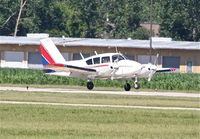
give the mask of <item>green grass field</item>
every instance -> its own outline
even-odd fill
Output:
[[[199,112],[192,111],[174,111],[152,110],[130,109],[122,109],[100,108],[72,107],[53,106],[31,105],[15,105],[1,104],[0,107],[1,113],[0,117],[1,121],[1,130],[0,138],[4,139],[5,138],[48,138],[94,138],[115,138],[113,139],[120,138],[124,139],[129,138],[133,138],[142,139],[148,138],[156,139],[154,138],[163,139],[195,139],[199,138],[199,119],[200,117]]]
[[[0,138],[4,139],[9,138],[40,138],[45,139],[53,138],[51,139],[60,138],[78,138],[80,139],[85,138],[92,139],[90,138],[104,139],[117,138],[124,139],[128,138],[145,139],[198,139],[200,135],[199,133],[200,129],[200,115],[199,111],[164,110],[127,109],[117,108],[103,108],[81,107],[59,106],[37,105],[4,104],[0,104]],[[161,106],[165,107],[169,106],[174,107],[190,107],[199,108],[199,99],[197,98],[158,97],[137,96],[117,95],[89,94],[52,93],[38,92],[24,92],[4,91],[0,91],[0,100],[19,101],[49,102],[68,103],[100,104],[125,105]]]
[[[0,84],[13,84],[20,85],[18,84],[35,85],[53,85],[74,86],[84,86],[85,88],[87,81],[83,79],[66,77],[52,76],[46,75],[40,70],[25,69],[7,68],[0,68]],[[140,85],[141,85],[141,89],[160,90],[167,90],[172,91],[170,90],[181,91],[193,91],[200,92],[200,74],[190,74],[170,73],[159,73],[154,75],[151,82],[148,82],[147,79],[139,79]],[[95,87],[106,87],[119,88],[121,89],[125,83],[125,80],[94,80]],[[129,83],[133,86],[134,82],[132,79]]]

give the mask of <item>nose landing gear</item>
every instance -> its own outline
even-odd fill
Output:
[[[135,81],[134,86],[135,89],[139,89],[140,87],[140,85],[137,81],[136,83]]]
[[[138,82],[137,76],[135,79],[134,86],[135,89],[139,89],[140,88],[140,84]]]

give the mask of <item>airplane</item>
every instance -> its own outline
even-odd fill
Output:
[[[45,74],[52,75],[72,77],[87,79],[87,88],[91,91],[94,87],[92,80],[97,79],[102,79],[111,80],[122,79],[126,80],[126,82],[124,86],[124,90],[126,91],[130,91],[131,87],[131,86],[128,82],[128,80],[135,80],[134,82],[134,86],[135,90],[140,88],[140,84],[138,82],[138,78],[148,78],[148,81],[150,81],[152,77],[155,72],[164,72],[173,71],[176,69],[170,68],[157,68],[157,66],[150,63],[148,64],[142,64],[133,60],[129,60],[127,57],[122,54],[117,52],[115,53],[106,53],[98,54],[85,58],[83,56],[80,52],[82,59],[80,60],[66,61],[55,45],[53,41],[49,38],[45,38],[47,39],[41,39],[40,42],[40,47],[42,59],[42,63],[44,67],[44,70]]]

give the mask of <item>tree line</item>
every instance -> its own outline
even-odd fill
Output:
[[[149,31],[141,27],[140,24],[145,22],[150,23],[150,14],[151,12],[153,22],[159,23],[161,27],[160,30],[160,36],[165,37],[171,37],[175,40],[194,41],[200,41],[200,0],[153,0],[152,7],[150,6],[151,0],[0,0],[0,35],[12,35],[23,36],[29,33],[48,33],[52,36],[78,37],[93,38],[120,38],[145,39],[149,39]]]

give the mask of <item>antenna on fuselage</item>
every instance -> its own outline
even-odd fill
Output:
[[[150,38],[149,36],[150,43],[150,47],[149,52],[150,56],[149,59],[149,63],[152,63],[152,49],[153,51],[152,44],[152,38],[153,34],[152,25],[152,7],[153,9],[152,4],[152,0],[150,2]]]
[[[94,50],[95,55],[97,55],[99,54],[95,51]]]

